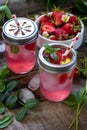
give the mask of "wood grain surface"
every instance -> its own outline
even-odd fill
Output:
[[[40,100],[40,104],[31,112],[32,111],[27,111],[27,113],[25,117],[22,122],[17,122],[14,118],[14,122],[8,127],[4,129],[6,130],[68,130],[68,126],[72,119],[74,118],[76,110],[74,110],[66,105],[62,102],[51,102],[44,98],[41,94],[39,89],[35,91],[32,91],[35,95],[36,98]],[[11,74],[9,77],[6,78],[11,79],[15,79],[19,80],[19,84],[18,88],[22,88],[27,87],[30,81],[35,75],[39,73],[38,70],[38,65],[36,65],[32,71],[28,73],[23,75],[19,75],[12,73]],[[81,113],[79,119],[79,130],[87,130],[87,106],[86,106]],[[81,89],[79,88],[85,87],[85,79],[81,74],[80,76],[74,79],[73,84],[72,91],[75,91]],[[5,53],[1,53],[0,56],[0,67],[1,69],[3,65],[6,64]],[[84,52],[87,56],[87,45],[83,45],[77,50],[81,52]],[[15,108],[11,110],[7,110],[6,113],[11,113],[15,115],[18,112],[19,108]],[[87,30],[85,30],[85,32],[84,39],[87,40]],[[75,130],[75,126],[73,126],[71,130]],[[37,80],[39,80],[39,75],[38,78]],[[1,118],[1,114],[0,116]]]

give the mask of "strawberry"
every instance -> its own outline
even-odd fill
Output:
[[[56,16],[56,15],[60,13],[60,11],[54,11],[52,14],[52,16],[53,20]]]
[[[68,77],[69,76],[65,73],[63,74],[61,74],[59,81],[60,84],[64,84],[66,81]]]
[[[74,35],[75,34],[74,27],[71,23],[67,23],[61,28],[64,30],[70,35]]]
[[[69,22],[74,25],[78,25],[79,23],[78,19],[75,15],[71,15],[69,19]]]
[[[25,45],[24,47],[28,50],[34,50],[35,48],[35,42],[33,42],[33,43]]]
[[[56,64],[60,64],[60,63],[62,59],[62,50],[59,50],[55,52],[55,53],[57,57],[57,59],[55,59],[51,56],[53,55],[49,55],[48,57],[51,63]]]
[[[49,20],[49,16],[45,15],[46,16],[43,16],[40,20],[41,23],[48,22]]]
[[[59,26],[63,24],[62,18],[63,14],[64,13],[58,13],[54,18],[54,22],[56,26]]]
[[[68,33],[64,30],[60,28],[56,28],[58,29],[55,29],[55,36],[56,36],[58,40],[63,40],[68,38]]]
[[[44,25],[41,27],[41,31],[44,32],[45,31],[49,33],[53,33],[55,31],[55,27],[54,27],[50,25]]]
[[[54,22],[51,22],[47,21],[49,22],[44,22],[43,25],[50,25],[54,27],[55,27],[55,26]]]
[[[48,38],[51,40],[57,40],[56,36],[54,35],[52,35]]]
[[[78,76],[79,72],[78,67],[75,67],[73,75],[74,78]]]

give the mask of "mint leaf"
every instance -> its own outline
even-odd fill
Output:
[[[49,55],[53,58],[51,59],[58,60],[58,57],[56,53],[54,52]]]
[[[6,86],[5,90],[3,92],[0,96],[0,101],[3,101],[7,96],[8,98],[9,93],[18,85],[18,81],[10,81]]]
[[[43,46],[45,47],[45,51],[48,52],[54,52],[54,48],[48,45],[49,44],[44,44]]]
[[[2,102],[0,102],[0,114],[4,113],[5,112],[5,108]]]
[[[0,119],[0,128],[4,128],[10,125],[13,121],[13,116],[10,114]]]
[[[39,101],[37,99],[33,98],[28,100],[27,100],[25,104],[25,105],[28,109],[36,107],[39,103]]]
[[[1,80],[0,83],[0,92],[3,92],[5,89],[5,85],[4,81]]]
[[[12,108],[14,107],[18,99],[18,97],[14,94],[13,94],[9,96],[6,101],[6,106],[11,109]]]
[[[0,69],[0,77],[2,78],[9,74],[10,72],[10,71],[6,65],[4,65],[2,69],[1,71]]]
[[[17,121],[21,121],[24,117],[26,113],[27,109],[25,106],[23,107],[22,107],[20,111],[17,113],[16,118]]]

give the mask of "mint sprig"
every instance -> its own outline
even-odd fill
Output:
[[[28,109],[30,109],[36,107],[39,103],[40,102],[36,99],[32,98],[28,100],[27,101],[21,109],[16,116],[16,120],[19,121],[21,121],[24,117]]]
[[[58,60],[58,54],[57,56],[56,51],[60,50],[60,48],[56,48],[52,47],[47,44],[44,44],[45,50],[45,52],[49,53],[51,58],[54,60]],[[46,60],[49,61],[47,57],[46,56]]]

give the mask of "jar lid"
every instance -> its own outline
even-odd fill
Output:
[[[3,34],[2,34],[4,39],[7,41],[12,42],[11,44],[21,44],[21,45],[29,43],[35,40],[36,40],[36,39],[38,35],[38,28],[34,21],[31,20],[27,18],[22,17],[18,17],[17,19],[20,25],[20,28],[18,28],[18,27],[14,20],[13,19],[9,20],[4,24],[2,30],[3,28]]]
[[[55,73],[54,74],[67,72],[71,70],[75,67],[76,63],[76,51],[75,53],[74,48],[73,50],[72,48],[70,53],[72,54],[72,58],[70,62],[69,63],[60,65],[51,63],[45,60],[45,58],[43,56],[44,50],[45,52],[45,47],[42,47],[39,51],[39,55],[38,62],[39,66],[44,70],[51,73]],[[62,49],[66,49],[68,46],[64,44],[54,43],[48,44],[51,46],[56,47],[54,46],[61,48]]]

